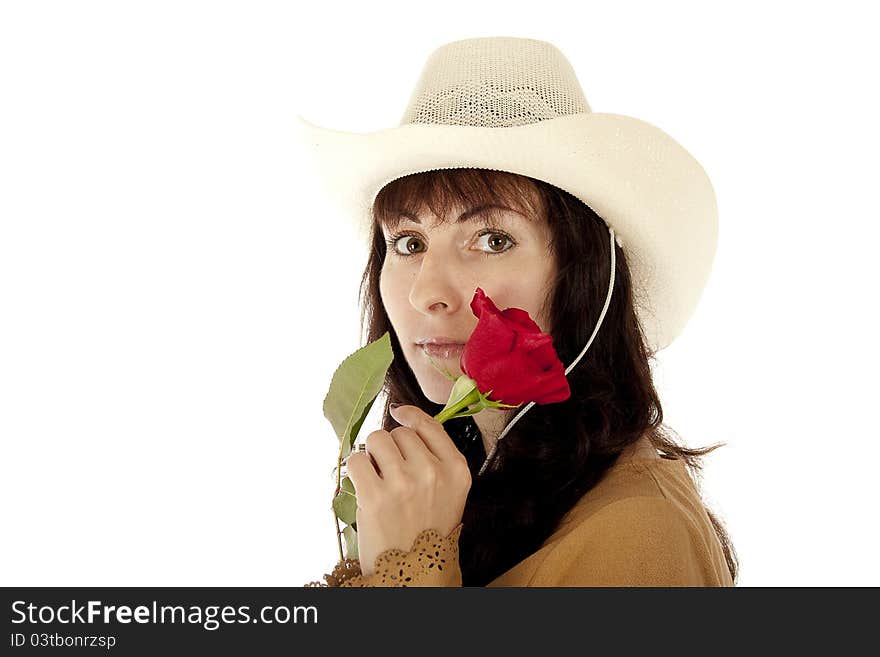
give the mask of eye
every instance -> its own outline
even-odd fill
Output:
[[[394,255],[400,257],[407,257],[412,254],[411,252],[403,253],[397,250],[396,246],[398,242],[404,238],[414,238],[418,241],[420,241],[417,235],[410,233],[400,233],[390,237],[386,241],[389,251]],[[409,242],[404,242],[404,244],[409,244]]]
[[[516,243],[511,237],[502,231],[495,229],[484,231],[478,235],[477,245],[484,244],[489,250],[484,252],[485,256],[499,255],[511,249]],[[389,252],[395,256],[405,258],[416,254],[410,249],[411,241],[403,241],[404,247],[404,252],[398,251],[397,244],[406,238],[413,238],[416,243],[422,242],[421,238],[416,234],[410,233],[398,233],[388,238],[386,242]],[[505,245],[505,241],[509,243],[508,248],[501,248]],[[484,241],[482,238],[491,238]]]
[[[485,231],[479,235],[481,239],[479,243],[485,243],[490,249],[492,254],[496,254],[503,253],[513,247],[514,241],[506,234],[496,230],[489,231]],[[510,247],[503,249],[499,248],[504,246],[505,242],[510,242]],[[490,237],[486,242],[482,242],[483,237]],[[498,249],[494,248],[499,245]]]

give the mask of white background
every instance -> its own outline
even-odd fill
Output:
[[[359,346],[357,290],[366,257],[337,208],[322,197],[296,141],[295,115],[335,129],[367,132],[397,125],[426,56],[444,42],[478,36],[520,36],[551,41],[571,60],[593,110],[631,115],[653,123],[677,139],[706,167],[719,197],[720,239],[715,267],[698,309],[682,334],[658,359],[656,373],[667,422],[691,447],[727,442],[707,458],[702,488],[708,504],[724,518],[740,555],[742,585],[879,585],[876,515],[878,464],[876,322],[877,157],[876,34],[863,3],[504,2],[380,3],[155,2],[4,2],[0,7],[0,199],[0,583],[7,585],[300,585],[327,573],[338,557],[330,501],[337,442],[320,406],[336,364]],[[379,427],[374,413],[364,430]]]

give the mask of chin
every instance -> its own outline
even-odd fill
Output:
[[[442,405],[445,405],[449,398],[454,383],[450,381],[437,372],[429,372],[424,375],[429,377],[427,381],[417,376],[421,388],[423,393],[431,402]]]
[[[412,368],[422,392],[431,402],[442,405],[445,405],[448,400],[451,393],[454,382],[445,377],[444,375],[437,371],[428,363],[426,367]],[[453,376],[457,376],[457,368],[454,370],[450,369]]]

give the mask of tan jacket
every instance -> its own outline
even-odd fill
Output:
[[[683,461],[657,457],[655,451],[650,458],[620,458],[562,519],[558,527],[538,550],[488,584],[489,587],[685,586],[733,586],[722,548]],[[394,549],[385,551],[377,557],[375,572],[368,576],[362,576],[357,559],[339,562],[331,574],[324,576],[327,583],[312,582],[304,586],[370,587],[377,586],[455,587],[463,585],[458,559],[458,538],[464,525],[460,524],[445,538],[432,528],[421,532],[409,551]]]

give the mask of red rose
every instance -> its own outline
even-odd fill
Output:
[[[509,308],[501,312],[479,286],[470,305],[479,322],[463,349],[460,360],[461,370],[475,381],[480,391],[491,392],[489,397],[493,400],[516,406],[533,401],[537,404],[557,403],[568,399],[571,393],[562,362],[558,358],[550,336],[542,332],[526,311],[518,308]]]

